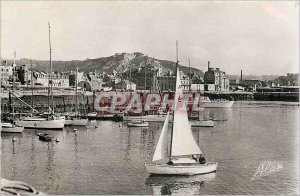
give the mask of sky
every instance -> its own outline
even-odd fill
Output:
[[[245,75],[253,74],[260,75],[295,73],[299,73],[299,6],[296,1],[284,1],[278,2],[263,1],[259,2],[249,1],[232,2],[212,1],[174,1],[170,2],[162,1],[69,1],[1,1],[1,58],[13,58],[16,49],[17,58],[30,58],[44,60],[49,59],[48,31],[48,21],[51,25],[52,59],[57,60],[83,60],[89,58],[96,58],[113,55],[120,52],[140,52],[158,59],[176,61],[176,39],[179,43],[179,60],[181,65],[187,65],[190,58],[191,66],[207,71],[207,61],[211,61],[211,67],[217,67],[229,74],[239,74],[241,69]]]

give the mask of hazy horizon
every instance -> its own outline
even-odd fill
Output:
[[[1,58],[13,59],[14,49],[17,53],[17,59],[22,58],[45,60],[49,59],[48,32],[48,20],[51,24],[51,39],[53,51],[53,60],[84,60],[88,58],[93,59],[108,56],[124,52],[128,53],[137,52],[162,60],[176,61],[175,42],[179,40],[179,60],[182,65],[188,66],[188,58],[191,62],[191,66],[206,71],[207,67],[207,61],[211,61],[211,67],[217,67],[231,75],[238,75],[242,68],[244,75],[282,75],[299,72],[299,6],[294,1],[288,2],[200,2],[196,1],[184,2],[134,2],[130,1],[120,2],[96,1],[82,2],[78,1],[68,2],[51,1],[41,2],[1,1]]]

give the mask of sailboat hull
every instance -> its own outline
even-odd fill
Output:
[[[148,127],[148,125],[149,127],[148,122],[142,123],[134,123],[130,122],[126,125],[129,127]]]
[[[216,171],[218,163],[214,163],[202,164],[195,163],[193,164],[175,164],[171,165],[165,164],[147,164],[145,165],[148,172],[149,173],[153,175],[194,175],[211,173]]]
[[[210,120],[198,120],[194,121],[190,121],[191,126],[194,127],[213,127],[214,125],[214,121]]]
[[[71,120],[65,120],[65,125],[68,126],[86,126],[88,122],[88,119],[73,119]]]
[[[1,123],[2,129],[1,127],[1,132],[10,133],[22,133],[24,129],[24,127],[16,126],[15,126],[10,123]]]
[[[209,102],[204,102],[203,105],[204,108],[231,108],[234,102],[235,101],[211,101]]]
[[[164,122],[166,117],[166,115],[145,115],[144,117],[143,115],[143,119],[148,122]],[[141,116],[124,116],[123,119],[125,121],[131,121],[140,120],[141,118]],[[170,116],[169,119],[170,120],[172,120]]]
[[[63,129],[65,121],[65,119],[61,118],[56,119],[52,120],[46,120],[42,118],[40,119],[32,119],[16,120],[16,124],[17,126],[21,126],[26,128],[39,129]]]

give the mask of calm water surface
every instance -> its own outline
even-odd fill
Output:
[[[30,183],[39,190],[51,194],[169,194],[173,193],[194,194],[299,194],[298,183],[298,138],[299,106],[287,104],[283,105],[277,102],[237,102],[231,109],[209,109],[204,112],[212,118],[226,120],[215,122],[215,128],[193,128],[193,134],[207,160],[219,162],[216,173],[186,177],[149,177],[143,164],[150,162],[163,124],[159,123],[150,123],[149,128],[129,128],[121,123],[98,121],[91,121],[87,128],[78,128],[77,134],[73,132],[74,127],[67,127],[62,131],[38,131],[46,132],[59,139],[59,143],[52,142],[48,143],[40,141],[33,130],[26,130],[21,134],[1,134],[2,142],[1,167],[2,177],[14,180],[19,180]],[[262,161],[282,162],[283,169],[266,176],[253,180],[250,179],[256,172]],[[17,142],[12,142],[13,135],[17,138]]]

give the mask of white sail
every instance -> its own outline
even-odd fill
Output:
[[[160,135],[159,140],[156,147],[155,152],[153,156],[152,162],[153,161],[155,161],[163,159],[168,158],[168,130],[169,112],[168,112]]]
[[[191,127],[188,118],[186,108],[184,101],[183,91],[182,90],[179,71],[179,69],[177,66],[176,87],[176,91],[174,109],[173,133],[172,142],[172,150],[171,155],[174,156],[181,156],[186,155],[201,154],[201,151],[194,138],[192,134]]]

